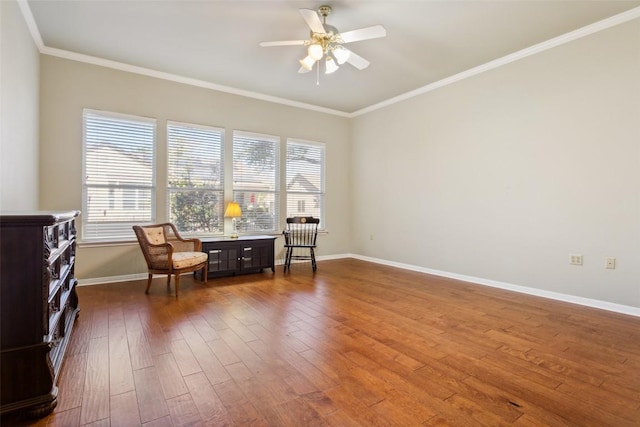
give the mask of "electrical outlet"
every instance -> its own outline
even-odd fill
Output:
[[[605,260],[605,268],[608,269],[615,269],[616,267],[616,261],[615,257],[606,257]]]
[[[570,254],[570,262],[568,262],[572,265],[582,265],[583,263],[583,256],[579,254]]]

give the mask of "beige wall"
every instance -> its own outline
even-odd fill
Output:
[[[159,220],[166,220],[161,182],[165,180],[164,124],[168,119],[225,127],[228,140],[233,129],[246,130],[327,143],[327,235],[321,236],[321,255],[335,255],[347,252],[487,282],[502,283],[640,308],[640,20],[635,20],[403,102],[351,120],[47,56],[40,57],[40,170],[34,166],[38,161],[37,129],[38,125],[38,57],[14,2],[0,2],[2,29],[2,208],[10,204],[23,209],[79,209],[81,205],[81,116],[84,106],[158,118]],[[77,276],[86,279],[144,273],[144,263],[135,244],[115,246],[79,247]],[[569,254],[583,254],[584,266],[568,266]],[[604,270],[605,256],[617,257],[617,269]],[[8,187],[5,176],[21,178]],[[20,58],[9,65],[7,57]]]
[[[40,205],[42,209],[80,209],[82,193],[82,110],[88,108],[157,118],[157,221],[167,220],[165,191],[166,183],[166,120],[172,120],[221,127],[226,131],[226,152],[230,155],[232,131],[236,129],[279,136],[281,140],[281,157],[285,156],[284,143],[288,137],[326,143],[326,207],[326,226],[328,233],[320,236],[319,255],[349,253],[349,222],[345,219],[344,208],[350,201],[349,186],[344,184],[349,181],[349,121],[345,118],[271,103],[64,59],[43,55],[41,61],[41,154],[46,161],[41,162]],[[75,274],[81,279],[128,275],[147,272],[137,244],[113,246],[90,246],[80,244]],[[231,167],[226,167],[227,183],[226,199],[231,199]],[[281,226],[285,215],[283,197],[281,211]],[[279,254],[282,241],[278,238],[277,249]]]
[[[0,210],[9,211],[38,209],[38,125],[39,91],[39,54],[16,2],[12,1],[0,1],[0,185]]]
[[[440,271],[625,305],[640,307],[640,19],[635,20],[354,119],[352,133],[353,219],[352,240],[356,254]],[[584,266],[569,266],[569,254],[583,254]],[[604,269],[606,256],[617,257],[617,269]]]

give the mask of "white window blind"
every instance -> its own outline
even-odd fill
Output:
[[[242,211],[242,216],[237,223],[238,231],[242,233],[251,232],[275,232],[278,228],[279,186],[279,138],[270,136],[238,131],[233,131],[233,199],[240,204]]]
[[[167,122],[168,187],[169,217],[181,232],[198,233],[222,234],[224,230],[224,157],[223,153],[224,141],[224,129],[174,122]]]
[[[84,109],[83,114],[83,197],[82,206],[83,220],[82,237],[83,241],[102,241],[129,240],[135,238],[132,228],[133,224],[152,223],[155,219],[155,189],[154,185],[155,165],[154,148],[155,144],[156,122],[152,119],[107,112]]]
[[[325,162],[325,145],[320,143],[292,140],[288,140],[286,156],[286,181],[287,217],[300,216],[312,216],[320,219],[320,228],[324,230],[324,205],[325,193],[324,184]]]

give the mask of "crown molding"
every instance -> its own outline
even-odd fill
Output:
[[[210,82],[155,70],[124,63],[64,50],[45,46],[39,51],[43,54],[85,63],[137,74],[160,79],[208,89],[255,99],[313,111],[345,117],[348,117],[348,113],[340,111],[272,96],[217,84]]]
[[[349,113],[319,106],[290,100],[282,98],[213,83],[205,81],[164,72],[120,62],[45,46],[28,4],[26,0],[16,0],[19,6],[32,37],[40,53],[43,54],[118,70],[198,87],[255,99],[284,105],[344,117],[349,117]]]
[[[20,8],[33,39],[41,54],[53,56],[161,79],[231,94],[308,110],[349,118],[354,118],[415,97],[502,66],[604,30],[630,21],[640,17],[640,6],[562,35],[472,68],[416,89],[350,113],[286,99],[217,84],[210,82],[123,63],[64,50],[45,46],[30,9],[27,0],[16,0]]]
[[[44,45],[41,35],[37,26],[34,19],[29,6],[26,0],[16,0],[34,42],[39,51],[42,52]]]
[[[562,45],[581,38],[638,18],[640,15],[640,6],[589,25],[505,56],[443,79],[414,90],[359,110],[350,114],[349,117],[353,118],[435,90],[454,83],[477,75],[482,73],[511,63]]]

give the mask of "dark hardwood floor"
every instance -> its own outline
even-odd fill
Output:
[[[225,425],[286,426],[402,426],[439,425],[462,426],[640,426],[640,318],[505,291],[351,259],[321,261],[314,277],[309,264],[295,264],[286,276],[278,265],[277,272],[210,280],[205,286],[185,275],[178,300],[166,290],[164,277],[155,279],[149,296],[144,294],[145,281],[79,287],[80,313],[59,381],[58,406],[49,417],[26,423],[14,415],[2,418],[2,425],[116,426]]]

